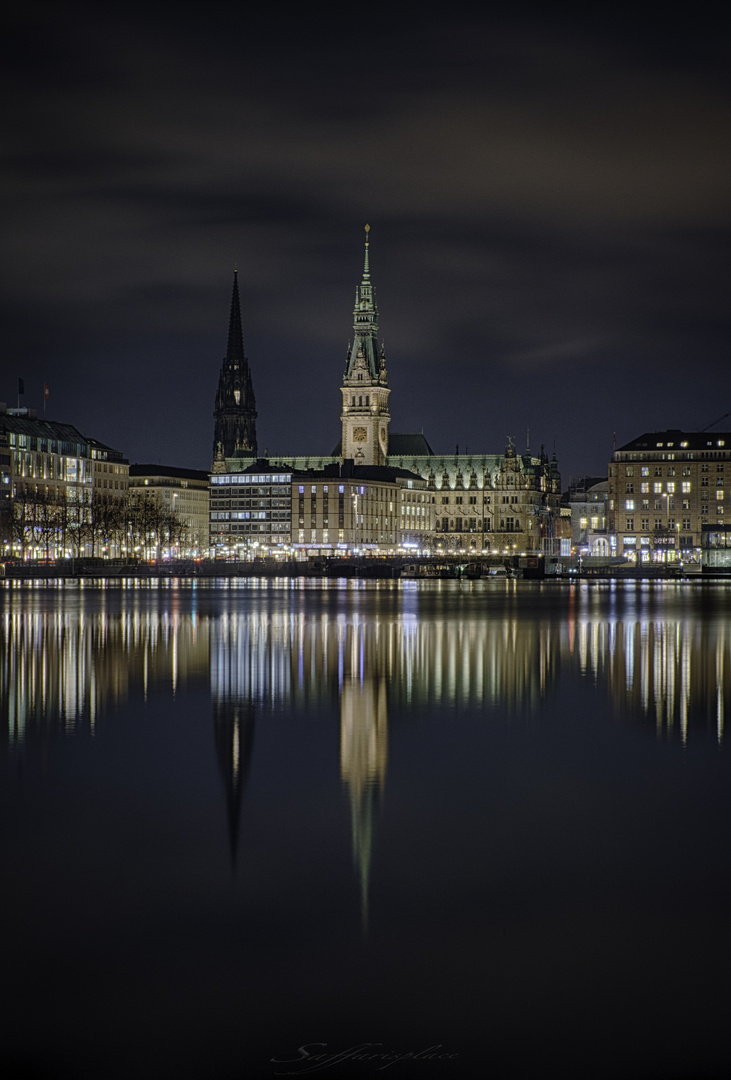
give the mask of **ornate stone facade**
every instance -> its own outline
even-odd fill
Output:
[[[369,260],[368,225],[366,228],[364,268],[361,284],[356,289],[353,330],[354,338],[348,352],[345,372],[341,389],[342,395],[341,425],[342,429],[341,454],[342,459],[353,459],[356,465],[385,465],[387,461],[390,416],[388,406],[389,394],[385,354],[382,346],[379,353],[377,337],[378,327],[378,315],[373,287],[370,280]]]
[[[407,453],[389,456],[389,464],[408,469],[425,478],[435,500],[435,545],[445,550],[516,554],[529,551],[541,551],[552,554],[560,549],[560,476],[555,456],[550,460],[542,448],[539,456],[532,455],[529,449],[519,455],[510,438],[503,454],[408,455]]]

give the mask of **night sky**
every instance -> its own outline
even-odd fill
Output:
[[[729,35],[685,9],[644,21],[618,8],[582,17],[471,14],[459,7],[348,5],[331,17],[310,6],[170,8],[111,5],[28,5],[5,18],[0,69],[5,120],[2,141],[2,401],[16,405],[18,375],[26,382],[24,404],[42,410],[43,382],[51,386],[47,414],[121,450],[131,460],[208,469],[211,458],[214,396],[226,342],[233,268],[238,265],[245,341],[257,399],[259,448],[274,454],[328,453],[339,438],[340,385],[362,264],[364,223],[371,224],[371,263],[388,363],[393,431],[424,431],[435,451],[500,452],[511,434],[519,447],[556,449],[562,475],[604,473],[612,448],[650,429],[704,427],[731,409],[729,355],[729,228],[731,213],[731,92]]]

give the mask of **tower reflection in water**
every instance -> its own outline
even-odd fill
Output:
[[[286,615],[267,617],[256,614],[224,615],[210,631],[211,688],[217,753],[227,793],[231,850],[235,861],[242,797],[253,751],[255,718],[264,706],[295,707],[314,700],[329,701],[337,692],[340,709],[340,769],[342,782],[351,806],[354,861],[359,875],[363,918],[367,922],[369,877],[375,816],[386,773],[387,747],[386,663],[393,650],[384,648],[384,634],[381,623],[324,617],[318,620]]]
[[[225,613],[213,622],[210,629],[210,679],[216,752],[226,794],[229,835],[232,865],[236,864],[243,794],[249,776],[253,752],[256,715],[263,705],[285,700],[290,696],[290,674],[287,649],[288,629],[285,622],[257,614],[235,615]]]
[[[539,612],[461,611],[457,604],[441,610],[437,601],[417,619],[400,594],[392,594],[387,607],[360,605],[344,590],[335,614],[291,591],[291,611],[272,601],[272,593],[233,611],[215,597],[207,615],[197,614],[190,592],[142,599],[131,590],[113,613],[103,591],[35,605],[32,592],[5,591],[0,612],[0,685],[3,744],[20,752],[47,737],[85,731],[93,734],[125,700],[163,694],[179,695],[187,687],[210,685],[216,751],[226,793],[231,853],[236,856],[244,791],[252,766],[255,725],[264,707],[272,723],[279,709],[292,713],[313,702],[340,716],[340,778],[350,803],[354,855],[366,920],[374,825],[386,779],[389,713],[400,721],[418,713],[423,703],[488,711],[494,706],[539,717],[539,703],[565,679],[589,677],[606,692],[620,719],[651,723],[660,734],[685,740],[705,731],[722,741],[731,693],[731,638],[724,618],[697,618],[687,613],[641,610],[641,597],[616,609],[605,594],[579,594],[578,602]]]
[[[378,624],[347,626],[344,640],[342,674],[340,690],[340,759],[341,779],[349,797],[352,819],[352,837],[354,861],[359,875],[363,924],[367,928],[369,880],[374,831],[378,805],[385,782],[387,759],[388,720],[385,672],[378,670],[378,657],[385,654],[378,647]]]

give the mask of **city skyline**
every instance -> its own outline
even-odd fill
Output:
[[[730,168],[725,45],[701,29],[633,24],[631,42],[619,22],[453,15],[413,23],[400,13],[368,35],[366,79],[351,58],[360,23],[350,14],[334,25],[309,16],[280,28],[267,14],[216,23],[214,8],[203,29],[150,12],[73,6],[61,16],[49,8],[11,16],[7,98],[17,101],[3,181],[8,257],[2,292],[6,363],[0,398],[15,406],[18,376],[26,384],[22,403],[42,413],[44,383],[51,389],[46,412],[138,460],[208,469],[217,379],[226,348],[232,270],[238,266],[245,346],[256,395],[260,454],[328,454],[339,437],[340,385],[351,328],[352,296],[360,275],[362,225],[371,224],[373,275],[388,358],[394,430],[424,432],[436,452],[502,452],[508,436],[556,451],[562,475],[604,474],[613,449],[650,430],[703,428],[728,411],[727,194]]]

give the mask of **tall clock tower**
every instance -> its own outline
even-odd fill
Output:
[[[388,431],[390,420],[388,401],[390,391],[388,387],[385,354],[382,346],[379,353],[377,338],[378,315],[369,267],[369,237],[370,225],[365,225],[365,255],[362,282],[356,289],[354,316],[354,340],[348,351],[345,371],[341,388],[342,394],[341,424],[342,428],[341,457],[354,459],[356,465],[386,465],[388,453]]]

